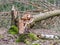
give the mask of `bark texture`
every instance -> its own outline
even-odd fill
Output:
[[[52,16],[60,15],[60,10],[53,10],[55,11],[50,11],[45,13],[41,13],[33,16],[33,21],[38,21],[49,17]]]
[[[33,24],[33,22],[39,21],[43,19],[45,19],[52,16],[60,15],[60,10],[53,10],[55,11],[51,11],[43,13],[42,13],[35,15],[33,15],[32,21],[29,21],[31,22],[27,25],[32,24]]]

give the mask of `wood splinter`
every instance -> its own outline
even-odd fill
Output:
[[[18,22],[19,26],[18,24],[19,32],[19,34],[23,34],[25,31],[27,34],[28,30],[28,26],[27,26],[31,21],[32,18],[30,14],[28,13],[27,13],[23,15],[21,19],[19,19],[19,24]]]

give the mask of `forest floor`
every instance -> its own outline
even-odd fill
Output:
[[[48,18],[45,20],[39,21],[41,22],[36,22],[36,23],[32,29],[30,30],[33,32],[39,34],[40,33],[41,35],[41,33],[45,34],[56,35],[60,36],[60,16],[56,16],[54,17]],[[18,43],[16,42],[15,41],[17,37],[17,35],[14,35],[14,36],[10,34],[7,32],[9,30],[3,27],[1,27],[0,30],[0,45],[27,45],[25,43],[21,42]],[[44,40],[42,39],[39,40],[31,42],[34,43],[38,43],[42,45],[60,45],[60,38],[59,40],[57,39],[51,39],[53,40],[45,39]],[[32,44],[31,43],[31,45],[32,45]]]
[[[27,45],[25,43],[22,42],[19,42],[19,43],[15,42],[17,36],[15,35],[14,37],[13,35],[7,33],[7,29],[3,27],[3,28],[0,28],[0,45]],[[34,43],[37,43],[42,45],[54,45],[55,44],[55,45],[60,45],[60,40],[58,40],[57,39],[55,40],[55,39],[51,40],[48,39],[46,40],[46,39],[40,39],[41,40],[33,41],[31,45]],[[48,30],[45,30],[45,31],[44,30],[41,31],[41,29],[36,29],[36,30],[34,30],[32,29],[33,31],[32,32],[35,32],[39,34],[41,32],[46,34],[48,34],[48,32],[51,32],[51,33],[49,33],[49,34],[54,34],[54,33],[58,35],[60,34],[58,30],[56,33],[55,31],[51,31],[49,30],[49,31]],[[37,31],[37,32],[36,31]],[[48,32],[47,31],[48,31]]]
[[[16,36],[12,35],[7,32],[8,30],[6,28],[2,27],[1,29],[0,27],[0,45],[26,45],[22,42],[18,43],[15,42],[16,38]]]

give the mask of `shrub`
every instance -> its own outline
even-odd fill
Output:
[[[14,25],[12,25],[8,32],[11,34],[14,34],[12,35],[18,34],[18,28]]]

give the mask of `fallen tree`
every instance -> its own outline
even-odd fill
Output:
[[[41,13],[33,16],[33,20],[34,22],[37,21],[48,18],[49,17],[53,16],[60,15],[60,10],[53,10],[55,11],[50,11],[45,13]]]
[[[28,25],[33,24],[33,22],[39,21],[43,19],[45,19],[52,16],[60,15],[60,10],[53,10],[55,11],[51,11],[43,13],[42,13],[35,15],[34,14],[32,19],[28,24]]]

